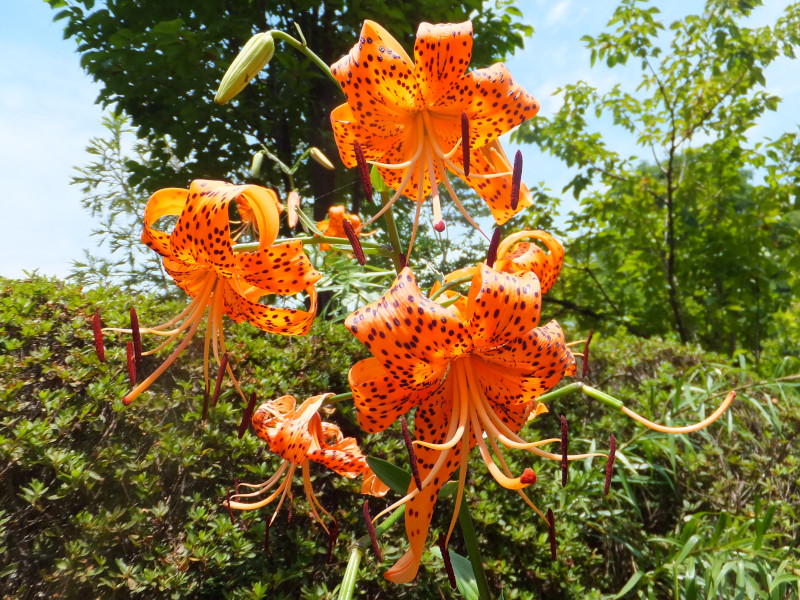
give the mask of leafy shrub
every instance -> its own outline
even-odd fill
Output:
[[[0,513],[0,595],[5,598],[332,598],[340,582],[351,541],[365,534],[356,484],[319,471],[313,483],[324,505],[337,517],[342,533],[331,565],[325,565],[327,536],[310,522],[302,502],[278,515],[272,528],[268,552],[264,551],[265,524],[273,510],[229,515],[221,503],[234,481],[259,482],[275,471],[278,462],[254,435],[236,436],[243,406],[233,390],[226,390],[205,425],[202,421],[202,342],[198,340],[145,395],[126,408],[119,399],[128,388],[122,341],[107,336],[107,364],[96,361],[89,321],[99,307],[106,325],[125,325],[133,298],[121,289],[86,290],[37,277],[26,281],[0,280],[0,470],[3,485]],[[611,495],[603,496],[603,460],[572,462],[568,486],[561,488],[558,464],[536,462],[521,453],[509,455],[513,471],[532,465],[540,476],[532,500],[556,513],[560,559],[551,563],[545,527],[517,496],[500,489],[477,462],[470,471],[467,491],[493,593],[508,598],[735,598],[797,598],[800,528],[797,524],[799,397],[793,377],[798,363],[782,362],[765,384],[743,364],[731,366],[696,348],[617,336],[593,345],[590,383],[623,399],[633,409],[657,422],[691,422],[716,405],[731,386],[740,394],[721,422],[698,434],[670,437],[646,430],[584,396],[566,396],[551,404],[551,413],[535,421],[525,437],[554,436],[561,412],[569,418],[572,452],[604,448],[612,431],[621,442]],[[247,391],[255,389],[263,401],[288,392],[300,398],[323,391],[345,392],[347,368],[366,353],[341,325],[319,320],[307,338],[267,337],[245,326],[228,329],[232,362]],[[386,563],[379,565],[371,554],[363,561],[358,598],[454,598],[435,553],[428,554],[415,585],[393,587],[381,574],[405,549],[401,525],[381,539]],[[346,435],[354,435],[368,452],[402,465],[406,460],[398,430],[367,437],[358,430],[352,408],[343,402],[335,417]],[[135,300],[143,324],[157,323],[180,306],[139,295]],[[453,501],[442,501],[433,526],[448,526]],[[463,542],[455,534],[452,547],[464,555]],[[154,368],[157,358],[145,358],[145,369]]]

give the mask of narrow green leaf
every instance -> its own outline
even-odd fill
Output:
[[[621,598],[636,587],[641,578],[643,577],[644,573],[643,571],[636,571],[631,577],[625,585],[618,593],[614,598],[614,600]]]
[[[394,491],[400,494],[405,495],[408,491],[411,480],[411,474],[404,470],[380,458],[368,456],[367,463],[380,480]]]

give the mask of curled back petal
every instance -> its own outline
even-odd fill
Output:
[[[286,395],[277,399],[261,404],[254,413],[251,420],[254,430],[259,437],[269,443],[272,439],[276,432],[278,427],[282,426],[285,420],[285,415],[293,411],[296,405],[296,399],[290,395]]]
[[[441,380],[450,359],[471,350],[471,342],[466,328],[454,313],[423,296],[410,269],[406,268],[398,275],[389,291],[380,299],[356,311],[347,317],[345,325],[373,354],[397,381],[398,386],[409,389],[418,389],[429,386],[433,380]]]
[[[434,379],[429,385],[418,390],[410,390],[400,386],[397,382],[376,358],[372,357],[355,364],[349,371],[348,381],[353,393],[359,427],[370,434],[385,430],[400,417],[419,404],[420,399],[432,391],[440,383]]]
[[[345,103],[334,109],[331,114],[331,122],[335,140],[343,162],[349,169],[358,166],[354,150],[354,142],[358,139],[367,161],[374,161],[395,164],[404,162],[410,158],[416,146],[416,135],[414,131],[414,118],[410,115],[401,115],[394,118],[398,126],[391,134],[383,135],[373,134],[370,130],[361,127],[349,104]]]
[[[167,188],[155,192],[149,199],[145,209],[144,220],[144,227],[141,237],[142,242],[162,256],[170,256],[172,252],[170,246],[170,235],[154,228],[154,224],[162,217],[180,215],[186,205],[189,194],[189,190],[174,188]]]
[[[321,406],[326,395],[310,397],[298,407],[286,414],[285,419],[281,425],[277,427],[274,433],[269,440],[270,449],[281,457],[298,465],[302,464],[306,459],[313,442],[313,437],[309,430],[309,422],[315,417],[319,419],[317,412]]]
[[[531,194],[525,184],[521,183],[519,201],[515,210],[512,206],[511,199],[512,175],[507,175],[486,179],[474,176],[481,175],[512,172],[512,166],[499,141],[495,140],[480,148],[471,148],[470,155],[470,177],[458,176],[477,192],[488,205],[496,222],[501,225],[524,208],[532,204]],[[463,157],[458,153],[453,156],[453,161],[459,166],[463,166]]]
[[[344,438],[332,445],[310,450],[308,454],[308,458],[347,478],[355,478],[365,472],[369,467],[354,438]]]
[[[500,271],[521,274],[527,271],[531,271],[536,274],[540,282],[542,294],[547,293],[555,283],[562,267],[564,258],[564,251],[562,245],[549,233],[540,230],[520,231],[505,238],[498,247],[497,260],[494,267]],[[528,239],[534,239],[542,242],[550,252],[546,252],[536,244],[526,241]]]
[[[414,49],[414,73],[422,96],[428,106],[435,106],[440,99],[451,90],[453,84],[461,78],[468,68],[472,56],[473,30],[470,20],[455,24],[439,24],[421,23],[417,31]]]
[[[527,333],[538,324],[541,306],[541,297],[538,279],[532,274],[527,274],[522,277],[500,272],[481,263],[480,271],[474,278],[469,293],[467,305],[467,314],[469,318],[469,331],[478,350],[507,343],[513,339]]]
[[[309,259],[303,250],[303,244],[299,241],[290,241],[271,246],[265,249],[254,252],[248,252],[236,253],[235,260],[236,272],[240,274],[240,278],[248,283],[261,289],[265,293],[284,295],[290,295],[298,293],[308,288],[318,281],[322,276],[312,265]]]
[[[248,299],[232,286],[228,280],[223,280],[224,313],[237,322],[246,321],[252,325],[264,331],[284,335],[306,335],[310,329],[316,313],[317,298],[316,289],[312,285],[308,290],[310,301],[310,307],[308,311],[299,309],[274,307],[257,303]]]

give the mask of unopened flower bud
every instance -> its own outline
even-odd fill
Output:
[[[299,221],[298,210],[301,204],[301,199],[297,191],[293,189],[288,195],[287,202],[287,206],[288,224],[293,230],[297,225]]]
[[[263,161],[264,155],[260,152],[253,155],[250,171],[252,177],[258,177],[260,173]]]
[[[329,170],[334,170],[335,168],[333,164],[324,154],[319,148],[315,147],[311,147],[309,151],[310,157],[323,167]]]
[[[218,104],[223,105],[241,92],[259,71],[265,67],[274,54],[274,41],[270,33],[263,32],[253,36],[239,53],[224,75],[214,100]]]

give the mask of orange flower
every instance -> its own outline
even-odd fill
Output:
[[[341,157],[346,166],[355,167],[358,163],[355,147],[357,142],[366,160],[378,167],[386,183],[397,191],[389,205],[402,194],[417,201],[417,218],[424,198],[431,193],[435,225],[442,227],[438,185],[442,181],[464,216],[472,222],[458,200],[447,174],[447,170],[462,179],[487,202],[496,221],[501,225],[530,202],[530,196],[524,188],[517,208],[511,206],[511,166],[498,141],[500,136],[536,114],[539,108],[537,101],[517,84],[502,63],[465,73],[471,58],[473,38],[472,23],[419,25],[414,50],[414,62],[395,39],[377,23],[365,21],[359,40],[350,52],[330,68],[347,97],[347,102],[334,109],[330,117]],[[464,137],[468,138],[467,148],[462,147]]]
[[[305,494],[312,514],[326,532],[330,534],[318,511],[335,520],[320,504],[313,491],[310,478],[309,461],[317,462],[339,474],[352,479],[364,474],[361,493],[382,496],[389,490],[374,474],[369,467],[354,438],[344,438],[338,426],[321,420],[318,412],[328,394],[310,397],[297,408],[294,396],[287,395],[261,405],[252,416],[252,423],[257,435],[269,444],[270,450],[284,459],[277,472],[267,481],[259,485],[241,484],[256,491],[248,493],[238,493],[227,503],[232,509],[251,510],[265,506],[280,496],[279,502],[270,523],[274,520],[290,488],[295,470],[301,466]],[[258,497],[273,489],[282,476],[283,479],[275,490],[265,498],[251,502],[246,500]]]
[[[469,272],[473,279],[468,295],[446,307],[422,295],[410,268],[401,272],[390,289],[380,300],[349,315],[344,324],[375,356],[355,364],[348,375],[360,424],[367,432],[379,432],[416,406],[415,431],[421,490],[412,482],[408,495],[394,506],[406,502],[406,528],[411,547],[385,575],[389,580],[400,583],[411,581],[416,575],[439,490],[456,469],[460,469],[455,512],[448,537],[453,528],[463,492],[468,451],[477,444],[487,468],[502,486],[515,490],[541,515],[522,490],[536,480],[529,468],[518,478],[510,473],[499,445],[527,450],[544,457],[560,460],[561,456],[542,451],[538,447],[558,439],[527,443],[517,435],[530,416],[547,410],[535,399],[555,386],[565,376],[575,373],[575,360],[565,342],[560,326],[554,321],[540,327],[541,290],[537,277],[529,272],[522,275],[501,272],[484,264],[449,275],[446,282]],[[455,292],[448,291],[443,296],[456,301]],[[502,466],[496,465],[487,443]]]
[[[348,221],[355,231],[359,230],[362,224],[360,217],[356,214],[347,213],[344,206],[339,205],[329,207],[328,212],[328,219],[318,222],[317,227],[325,236],[330,237],[347,238],[344,228],[344,220]],[[329,251],[331,248],[330,244],[323,243],[318,246],[323,251]],[[358,236],[364,236],[365,234],[359,232]]]
[[[149,199],[145,212],[142,241],[163,257],[164,268],[192,299],[188,307],[175,317],[160,325],[140,331],[165,337],[164,341],[146,354],[155,353],[184,335],[180,343],[162,365],[124,397],[123,401],[128,404],[158,378],[187,346],[199,327],[208,307],[205,347],[205,381],[208,390],[208,361],[210,347],[218,362],[226,351],[221,318],[226,315],[237,322],[245,321],[264,331],[285,335],[304,335],[309,331],[316,309],[316,292],[313,284],[322,277],[312,266],[299,241],[274,244],[277,236],[281,206],[273,191],[253,185],[235,185],[218,181],[197,180],[191,183],[189,190],[171,188],[159,190]],[[259,250],[251,252],[234,252],[231,240],[229,206],[235,200],[242,218],[259,233]],[[309,294],[311,307],[308,311],[291,308],[279,308],[258,303],[267,294],[292,295],[305,290]],[[179,216],[171,234],[154,228],[158,220],[170,216]],[[226,368],[240,394],[241,390],[231,370]]]
[[[495,270],[521,275],[529,271],[533,272],[540,281],[542,295],[549,292],[559,276],[564,258],[564,250],[560,243],[549,233],[539,230],[525,230],[508,236],[499,244],[497,252],[497,259],[494,265]],[[546,252],[536,244],[520,240],[532,239],[541,241],[550,252]]]

